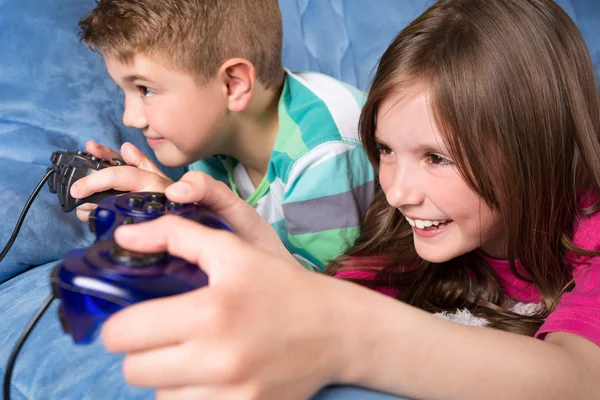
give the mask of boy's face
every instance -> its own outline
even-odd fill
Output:
[[[123,89],[125,96],[125,109],[122,122],[127,126],[140,129],[160,162],[166,166],[174,167],[187,165],[209,155],[221,153],[226,137],[224,123],[227,110],[226,97],[218,80],[213,80],[202,86],[190,74],[169,69],[155,60],[140,54],[135,56],[129,63],[123,63],[112,57],[105,56],[105,61],[109,75]]]

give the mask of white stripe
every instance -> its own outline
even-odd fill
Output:
[[[256,188],[248,174],[243,164],[239,163],[234,167],[233,175],[234,181],[238,187],[239,192],[242,198],[246,200],[256,191]]]
[[[287,181],[288,185],[291,184],[310,168],[312,168],[329,159],[338,155],[349,151],[353,149],[357,148],[358,144],[352,144],[338,141],[333,143],[333,141],[324,143],[314,148],[308,153],[297,160],[294,164],[288,176]]]
[[[358,131],[359,116],[361,111],[351,91],[335,79],[323,74],[312,72],[305,72],[294,74],[289,71],[286,71],[292,76],[302,83],[325,103],[342,137],[351,140],[359,140]]]
[[[260,216],[271,224],[273,224],[284,219],[284,215],[282,207],[284,191],[284,185],[280,178],[276,178],[270,185],[269,192],[258,201],[256,205],[256,210]]]

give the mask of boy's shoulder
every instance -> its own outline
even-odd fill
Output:
[[[278,154],[285,155],[284,159],[291,163],[314,152],[327,152],[337,149],[361,147],[358,131],[358,124],[361,110],[367,95],[360,90],[348,84],[326,75],[315,72],[292,72],[286,69],[286,77],[279,103],[279,130],[274,149],[274,157]]]

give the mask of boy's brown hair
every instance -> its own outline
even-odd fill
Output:
[[[244,58],[255,66],[257,80],[267,88],[278,87],[282,82],[283,75],[282,56],[282,26],[281,15],[277,0],[98,0],[96,7],[79,22],[80,37],[92,50],[117,59],[122,62],[129,62],[138,53],[159,59],[172,68],[193,74],[201,84],[214,76],[224,61],[231,58]]]

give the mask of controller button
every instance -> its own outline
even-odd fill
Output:
[[[134,223],[134,219],[132,217],[129,217],[125,218],[122,222],[123,225],[126,225]]]
[[[119,166],[127,164],[122,160],[118,158],[112,158],[112,160],[116,166]]]
[[[127,199],[127,204],[132,207],[141,208],[144,204],[144,197],[140,195],[129,195]]]
[[[167,209],[171,211],[178,210],[184,207],[185,206],[181,203],[173,202],[174,201],[169,201],[167,204]]]
[[[154,202],[164,203],[166,200],[166,195],[162,193],[153,193],[148,196],[149,201]]]
[[[148,213],[154,214],[157,213],[162,212],[164,208],[164,204],[157,202],[149,202],[144,205],[144,210]]]
[[[80,150],[77,150],[76,153],[77,155],[82,156],[86,154],[86,153]]]
[[[90,154],[89,159],[92,161],[96,161],[97,159],[95,156],[91,155]]]
[[[143,253],[133,252],[122,248],[115,244],[110,250],[109,255],[112,261],[120,265],[136,268],[152,267],[153,266],[165,264],[167,252],[151,253]]]

